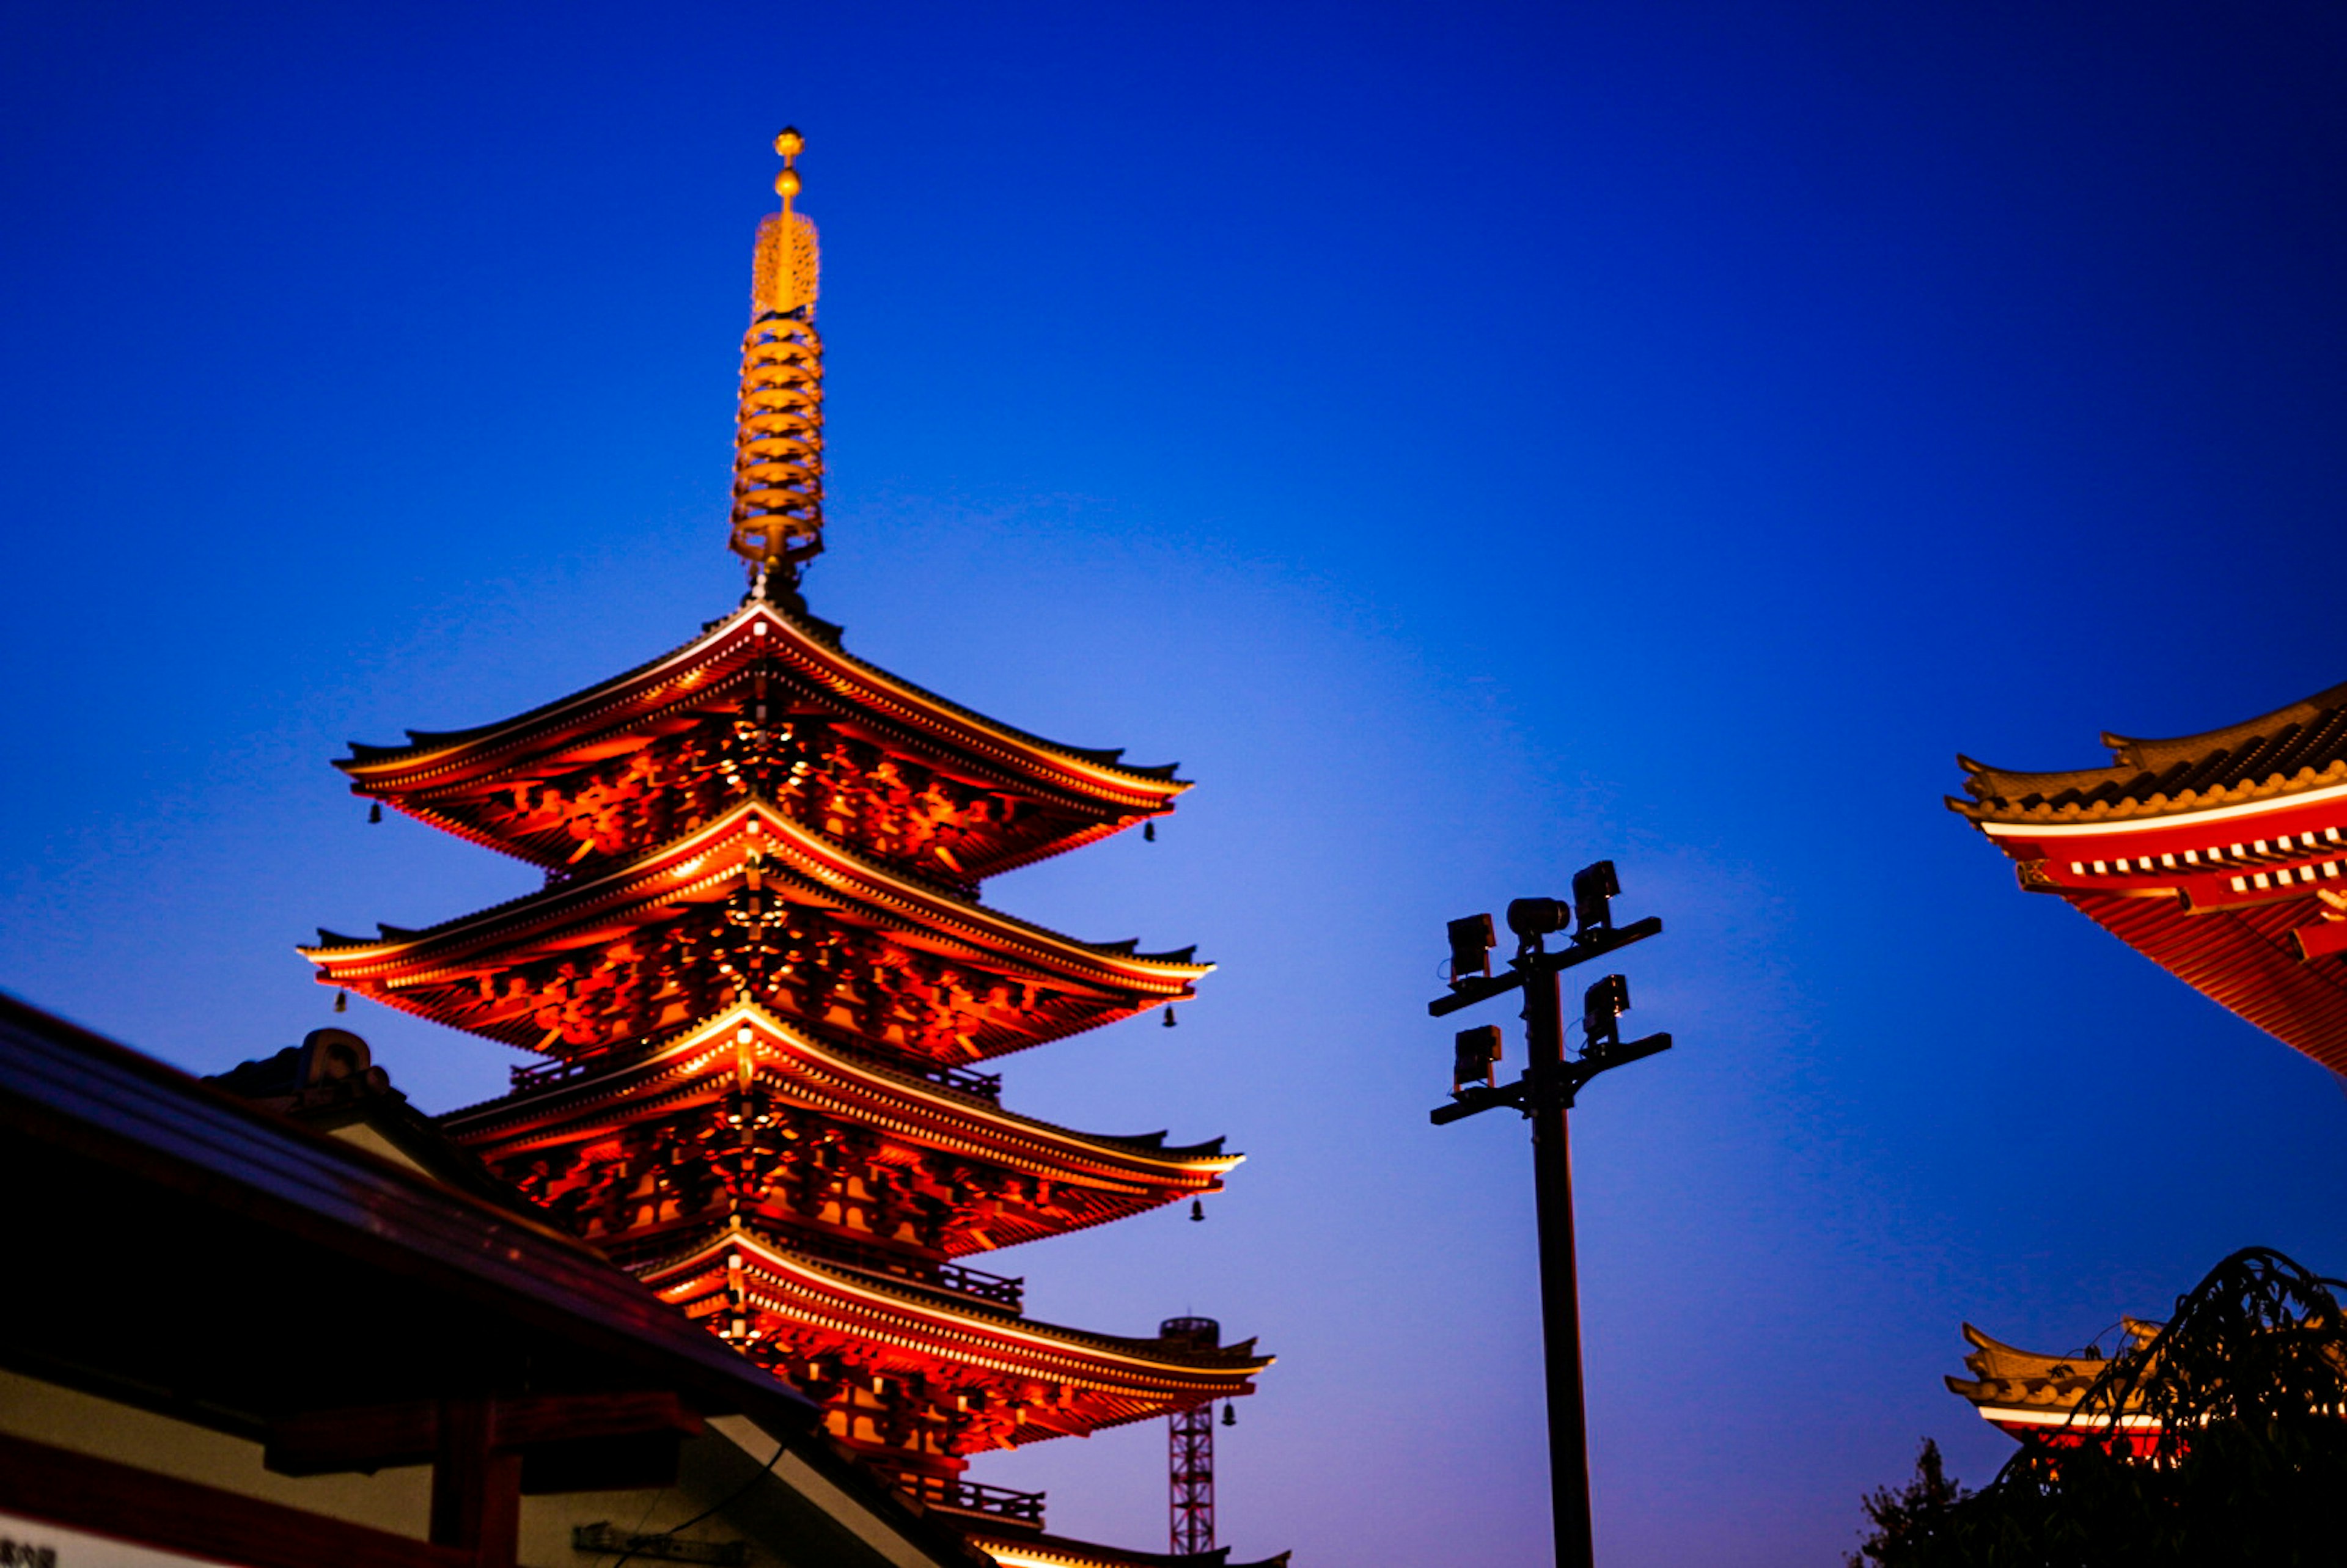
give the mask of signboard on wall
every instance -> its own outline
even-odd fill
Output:
[[[77,1531],[0,1512],[0,1568],[220,1568],[219,1560],[194,1557]]]

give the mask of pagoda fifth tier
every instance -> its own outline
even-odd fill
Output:
[[[1183,1000],[1209,968],[1191,954],[1074,939],[985,906],[981,879],[1165,815],[1186,785],[1173,772],[1047,741],[963,708],[852,656],[797,594],[797,574],[822,548],[821,344],[813,329],[816,249],[786,166],[783,210],[761,226],[743,369],[732,547],[752,563],[750,596],[671,654],[503,723],[354,751],[343,766],[356,794],[543,869],[538,891],[430,927],[321,938],[304,951],[323,983],[538,1056],[497,1099],[446,1115],[440,1127],[554,1218],[758,1363],[825,1403],[832,1433],[930,1503],[1036,1532],[1039,1506],[990,1507],[960,1476],[970,1454],[1156,1417],[1247,1393],[1270,1358],[1239,1345],[1092,1333],[1027,1318],[1021,1281],[968,1259],[1216,1193],[1240,1158],[1210,1143],[1079,1132],[1006,1110],[988,1061]]]

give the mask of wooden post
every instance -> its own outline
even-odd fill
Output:
[[[487,1399],[446,1399],[439,1402],[431,1500],[430,1541],[467,1553],[477,1568],[518,1568],[521,1454],[497,1447],[495,1404]]]

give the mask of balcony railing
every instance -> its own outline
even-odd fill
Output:
[[[1001,1078],[999,1074],[979,1073],[940,1064],[910,1068],[916,1076],[999,1103],[1000,1096]]]
[[[650,1049],[646,1041],[618,1047],[602,1047],[573,1055],[560,1056],[509,1069],[509,1089],[516,1093],[528,1093],[542,1091],[641,1057]]]
[[[899,1487],[931,1509],[1019,1522],[1040,1531],[1044,1523],[1045,1492],[1025,1492],[949,1478],[901,1472],[895,1478]]]
[[[850,1242],[798,1237],[789,1243],[796,1249],[819,1259],[866,1272],[878,1274],[980,1299],[1018,1311],[1023,1307],[1023,1276],[1005,1276],[956,1264],[930,1261]]]

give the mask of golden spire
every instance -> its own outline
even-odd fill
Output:
[[[782,207],[759,225],[753,265],[752,323],[743,341],[730,547],[751,564],[753,593],[794,587],[802,564],[822,551],[822,350],[813,322],[818,286],[818,251],[815,225],[793,208],[802,184],[794,164],[805,140],[794,127],[778,134],[774,145],[785,165],[774,181]]]

